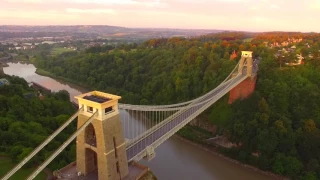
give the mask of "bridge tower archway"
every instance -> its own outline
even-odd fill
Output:
[[[86,172],[89,174],[97,170],[98,168],[98,166],[97,161],[98,163],[97,157],[97,153],[91,149],[90,148],[86,148],[85,151],[85,160],[86,158],[85,162]]]
[[[96,135],[94,127],[92,123],[91,122],[88,126],[87,128],[86,126],[85,133],[85,140],[86,144],[88,144],[94,147],[97,147],[96,139]]]
[[[254,76],[253,75],[253,69],[252,71],[253,66],[252,51],[242,51],[242,53],[241,58],[239,63],[238,74],[243,74],[246,70],[247,75],[250,77]]]

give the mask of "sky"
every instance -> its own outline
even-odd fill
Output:
[[[110,25],[127,27],[150,28],[171,28],[194,29],[209,29],[230,30],[253,31],[287,31],[320,32],[320,0],[0,0],[0,25]]]

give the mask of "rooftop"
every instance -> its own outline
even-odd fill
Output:
[[[88,100],[95,102],[100,103],[102,103],[112,100],[111,98],[104,97],[93,95],[87,95],[82,98]]]
[[[103,108],[107,108],[111,106],[113,106],[117,104],[119,99],[122,97],[98,91],[92,91],[87,93],[85,93],[74,97],[78,100],[79,105],[80,104],[85,105],[95,108],[99,109]]]
[[[10,84],[8,80],[4,78],[2,78],[1,80],[0,78],[0,82],[3,84],[9,85]]]

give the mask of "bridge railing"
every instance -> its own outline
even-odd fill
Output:
[[[188,115],[186,119],[179,124],[175,126],[172,130],[168,131],[165,135],[154,141],[151,145],[154,149],[174,134],[184,126],[200,114],[214,103],[217,101],[233,88],[248,77],[247,75],[240,75],[236,77],[240,78],[234,83],[230,83],[229,85],[216,95],[209,99],[200,103],[195,104],[190,107],[191,111]],[[145,156],[146,156],[146,152],[143,150],[134,157],[129,160],[129,161],[136,160],[134,161],[138,161],[141,159]],[[201,107],[197,110],[194,110],[198,108],[196,107]]]
[[[128,149],[130,148],[139,142],[145,137],[164,126],[168,123],[169,123],[175,118],[179,116],[187,110],[200,105],[205,105],[203,104],[207,103],[213,99],[216,95],[212,97],[205,100],[206,101],[194,102],[189,105],[184,107],[174,114],[158,124],[148,130],[142,134],[138,136],[133,140],[128,143],[126,149]],[[222,90],[218,88],[215,88],[220,90],[219,95],[225,89],[227,89],[234,81],[237,78],[242,75],[237,75],[239,76],[234,77],[230,80],[226,82],[227,85]],[[246,74],[241,76],[245,76],[246,78]]]

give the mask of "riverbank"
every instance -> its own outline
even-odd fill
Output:
[[[36,68],[36,69],[35,73],[39,75],[49,77],[55,79],[61,80],[66,82],[71,83],[75,85],[80,86],[86,89],[88,89],[88,91],[89,91],[93,90],[89,86],[79,82],[71,80],[72,79],[65,78],[61,76],[57,76],[52,73],[40,68]]]
[[[205,151],[209,152],[213,155],[240,166],[251,170],[259,173],[266,176],[270,177],[274,179],[281,180],[289,180],[289,178],[278,175],[267,171],[260,170],[259,168],[246,164],[240,162],[225,155],[220,152],[219,151],[217,147],[212,146],[202,143],[193,141],[180,135],[177,135],[178,138],[183,141],[199,148]]]
[[[0,68],[6,67],[10,66],[6,63],[0,63]]]
[[[138,180],[157,180],[156,176],[150,171],[149,171],[143,176]]]

